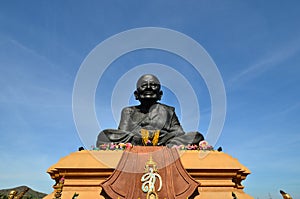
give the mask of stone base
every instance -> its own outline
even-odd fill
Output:
[[[181,161],[184,167],[191,176],[193,178],[201,184],[198,190],[200,194],[196,199],[232,199],[232,192],[234,192],[238,199],[254,199],[243,191],[244,187],[241,183],[245,179],[250,172],[246,167],[240,164],[238,160],[223,152],[211,151],[179,151],[181,157]],[[79,194],[78,199],[101,199],[105,197],[100,196],[101,188],[100,183],[107,179],[112,174],[122,155],[123,151],[89,151],[85,150],[72,153],[66,157],[62,158],[55,164],[49,168],[47,172],[50,174],[51,178],[57,181],[63,176],[65,179],[61,199],[71,199],[75,192]],[[47,195],[44,199],[53,199],[56,191],[55,189],[51,194]]]

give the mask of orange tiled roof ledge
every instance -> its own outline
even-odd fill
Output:
[[[179,151],[181,161],[183,166],[191,176],[202,185],[198,188],[200,195],[195,197],[197,199],[232,199],[232,192],[234,192],[238,199],[254,199],[243,191],[244,187],[241,182],[245,180],[250,171],[235,158],[225,153],[216,151],[207,151],[188,150],[184,151]],[[64,177],[64,184],[61,199],[71,199],[75,192],[79,194],[79,198],[94,199],[105,198],[100,195],[101,190],[100,183],[104,181],[112,174],[122,155],[123,151],[94,151],[84,150],[82,151],[74,152],[67,156],[62,158],[55,164],[50,167],[47,171],[53,180],[59,181],[60,177]],[[51,194],[47,195],[44,199],[53,199],[56,191],[55,189]],[[101,161],[101,160],[105,160],[105,164]]]

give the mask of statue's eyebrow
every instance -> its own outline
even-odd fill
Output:
[[[147,80],[149,81],[144,81],[141,85],[153,84],[158,85],[158,83],[152,80]]]

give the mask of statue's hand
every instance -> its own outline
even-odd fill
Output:
[[[142,137],[140,133],[136,133],[138,134],[134,134],[132,141],[133,146],[134,145],[138,145],[138,146],[142,145]]]

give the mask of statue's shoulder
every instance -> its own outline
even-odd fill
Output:
[[[171,112],[174,112],[175,110],[175,108],[171,106],[165,104],[159,103],[157,104],[160,106],[161,106],[167,110]]]
[[[129,107],[125,107],[122,109],[122,113],[129,114],[130,114],[136,111],[137,107],[138,106],[127,106]]]

